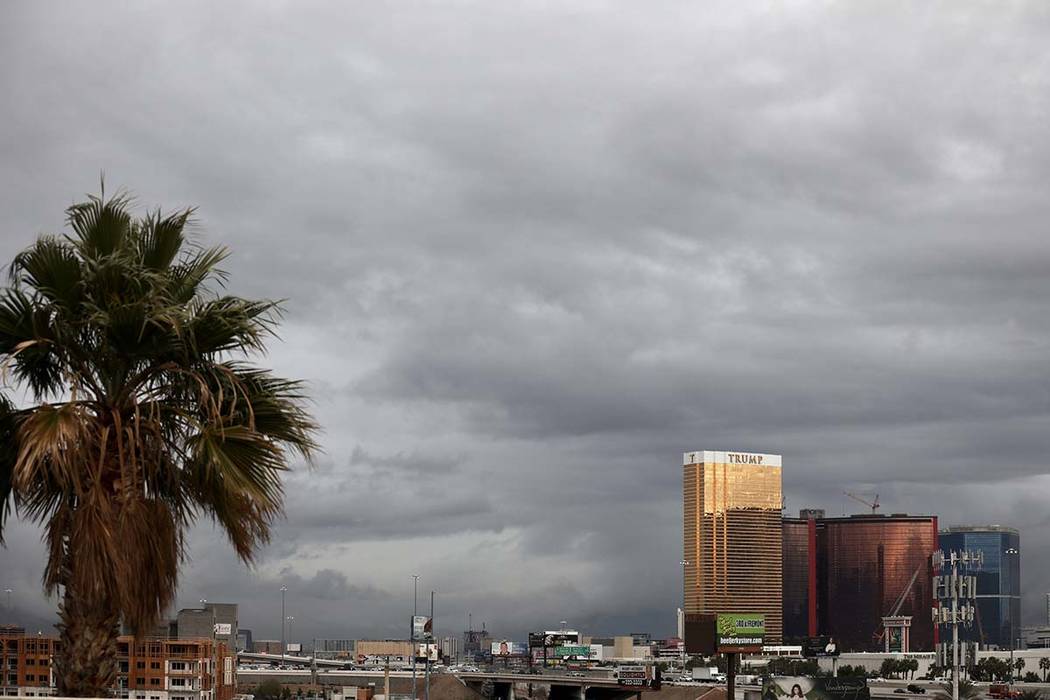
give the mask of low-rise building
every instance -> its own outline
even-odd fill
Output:
[[[457,663],[461,655],[461,641],[458,637],[452,636],[447,636],[441,640],[441,650],[442,656],[446,659],[448,663]]]
[[[238,633],[238,605],[234,603],[205,603],[202,608],[189,608],[180,610],[177,615],[176,623],[177,637],[181,639],[214,639],[232,649],[236,648]]]
[[[315,639],[313,645],[313,654],[318,658],[352,658],[355,654],[356,641],[351,639]]]
[[[1050,648],[1050,626],[1042,626],[1038,627],[1024,627],[1021,631],[1023,646],[1030,649],[1037,648]]]
[[[253,643],[252,632],[250,629],[242,628],[238,628],[236,639],[237,637],[236,651],[253,651]]]
[[[281,655],[282,653],[282,646],[280,640],[254,640],[252,643],[252,651],[255,653]]]
[[[235,658],[224,644],[214,644],[211,639],[189,640],[147,638],[136,641],[131,637],[123,636],[118,639],[118,675],[114,696],[131,700],[232,700],[236,689]],[[60,643],[58,638],[49,636],[0,633],[0,668],[3,674],[0,680],[0,696],[43,697],[55,694],[56,681],[52,668]]]

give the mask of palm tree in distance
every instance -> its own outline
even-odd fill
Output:
[[[226,534],[240,558],[249,564],[257,548],[269,539],[271,522],[283,511],[281,476],[294,453],[309,461],[315,447],[315,424],[305,409],[302,383],[279,378],[248,363],[247,357],[263,351],[280,312],[275,302],[247,300],[221,293],[226,277],[218,268],[228,251],[195,246],[185,236],[193,210],[133,218],[127,194],[107,198],[104,193],[67,209],[70,236],[44,235],[12,261],[10,286],[0,291],[0,351],[4,378],[27,392],[21,405],[0,393],[0,530],[11,511],[44,527],[47,552],[44,587],[49,594],[59,593],[60,652],[54,664],[58,695],[105,697],[116,679],[116,640],[121,619],[139,636],[153,627],[173,599],[188,527],[203,516],[212,519]]]
[[[972,681],[965,679],[960,679],[958,684],[959,696],[962,700],[972,700],[980,695],[980,689]],[[935,694],[944,700],[950,700],[953,696],[952,684],[949,682],[941,684],[940,690]]]
[[[1047,675],[1047,671],[1050,670],[1050,658],[1043,657],[1039,659],[1038,664],[1043,676],[1043,681],[1046,682]]]

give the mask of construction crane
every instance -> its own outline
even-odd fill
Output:
[[[906,601],[913,588],[915,583],[920,575],[927,566],[927,562],[923,561],[915,570],[908,583],[891,608],[887,617],[896,617]],[[873,639],[877,642],[881,642],[886,632],[886,631],[880,620],[880,625],[873,634]]]
[[[871,508],[872,515],[874,515],[880,506],[878,493],[873,494],[874,498],[870,501],[863,497],[869,494],[860,494],[860,495],[850,492],[845,492],[844,490],[843,494]]]

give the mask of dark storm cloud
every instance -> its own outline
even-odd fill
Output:
[[[415,572],[438,596],[442,634],[466,624],[468,612],[502,636],[567,619],[594,632],[672,631],[680,588],[680,456],[685,450],[733,448],[784,454],[787,508],[850,509],[842,490],[879,492],[887,511],[936,512],[944,522],[997,522],[1022,528],[1027,619],[1037,619],[1050,561],[1045,507],[1050,401],[1050,244],[1046,239],[1050,93],[1050,13],[1043,5],[982,6],[947,2],[895,6],[855,3],[777,5],[662,3],[488,3],[183,5],[177,15],[151,4],[106,9],[9,4],[0,23],[1,208],[5,217],[0,252],[7,260],[37,232],[61,228],[61,210],[106,171],[108,184],[133,187],[143,205],[198,205],[202,240],[230,245],[233,292],[289,300],[281,338],[266,363],[311,385],[327,452],[313,470],[295,469],[287,481],[288,513],[254,571],[234,563],[224,538],[205,525],[196,530],[180,597],[240,600],[242,625],[278,635],[280,584],[287,584],[299,634],[313,636],[402,635]],[[39,579],[41,555],[34,528],[18,525],[0,559],[27,612],[44,616],[53,603],[29,596]]]

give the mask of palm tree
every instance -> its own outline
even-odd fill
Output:
[[[1043,678],[1043,682],[1046,682],[1047,675],[1047,671],[1050,671],[1050,658],[1042,657],[1038,663],[1039,668],[1042,672]]]
[[[139,636],[153,626],[173,599],[188,526],[206,516],[224,530],[239,557],[249,564],[259,545],[269,540],[271,522],[283,511],[281,476],[295,453],[308,460],[315,449],[316,426],[304,408],[304,386],[248,364],[247,356],[262,351],[280,312],[275,302],[247,300],[220,293],[226,277],[217,267],[228,253],[226,249],[197,247],[185,238],[193,210],[133,219],[127,194],[106,199],[104,193],[66,210],[71,236],[44,235],[12,261],[10,287],[0,290],[0,350],[3,374],[28,392],[22,405],[0,393],[0,530],[11,511],[44,526],[47,551],[44,586],[49,594],[59,593],[61,651],[54,664],[58,695],[104,697],[116,678],[116,640],[121,619]]]
[[[980,695],[980,689],[971,681],[964,679],[958,680],[959,697],[963,700],[970,700],[976,698]],[[941,683],[941,689],[935,694],[944,700],[951,700],[953,694],[952,683]]]
[[[1016,670],[1018,677],[1020,677],[1021,672],[1024,668],[1026,664],[1024,658],[1017,658],[1014,662],[1013,666]]]

